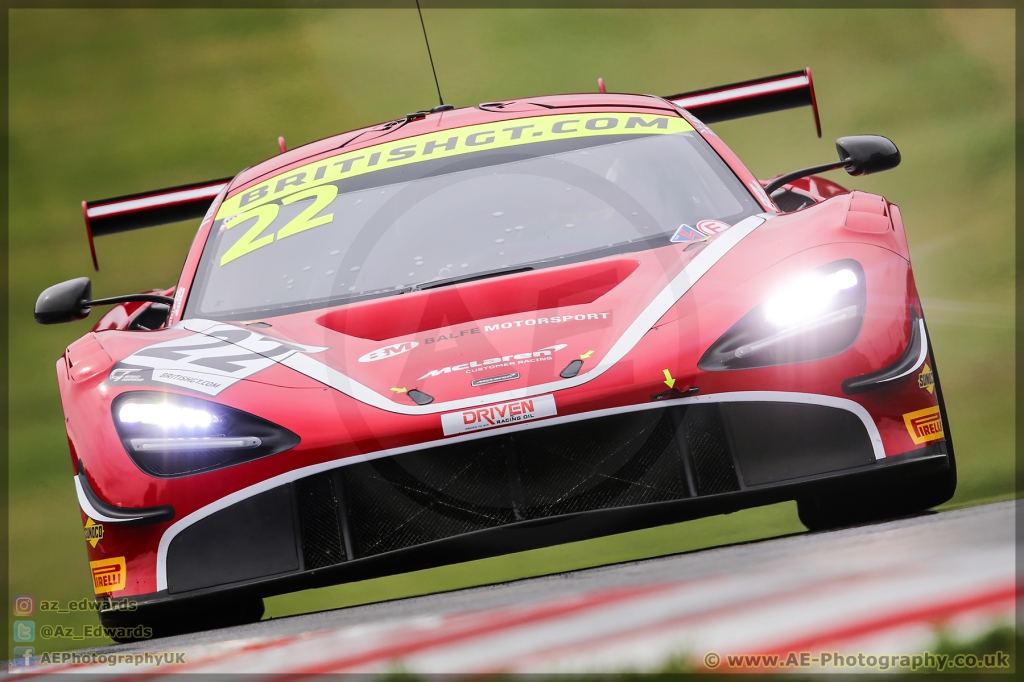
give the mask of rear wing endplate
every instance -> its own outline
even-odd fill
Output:
[[[812,106],[818,138],[822,136],[820,121],[810,68],[804,70],[669,96],[665,98],[690,112],[704,123],[711,123],[806,106]]]
[[[232,178],[225,178],[217,180],[196,183],[107,199],[81,202],[94,268],[99,271],[94,242],[95,237],[203,217],[220,191],[226,187]]]

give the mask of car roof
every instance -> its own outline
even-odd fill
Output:
[[[664,99],[651,95],[586,93],[551,95],[481,103],[477,105],[435,112],[422,112],[424,117],[411,120],[404,116],[400,118],[332,136],[303,145],[266,160],[239,173],[229,185],[228,197],[266,178],[307,163],[345,151],[355,150],[383,142],[417,136],[425,133],[473,125],[555,113],[569,113],[565,110],[591,111],[648,112],[654,110],[681,117],[677,107]]]

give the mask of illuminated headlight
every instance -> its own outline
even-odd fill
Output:
[[[156,426],[166,429],[207,429],[220,420],[208,410],[183,407],[166,402],[160,403],[147,403],[128,400],[121,405],[118,414],[118,418],[122,424],[139,424]]]
[[[850,347],[858,335],[864,315],[865,293],[863,268],[855,261],[844,259],[795,278],[771,293],[765,301],[745,316],[711,346],[698,363],[698,367],[707,371],[757,368],[819,359],[840,353]]]
[[[766,320],[780,327],[789,327],[819,317],[831,307],[837,294],[858,284],[857,276],[850,268],[844,268],[824,275],[816,273],[799,278],[781,289],[764,302],[764,311]]]
[[[162,477],[195,474],[275,454],[291,448],[299,443],[299,437],[290,431],[251,414],[209,401],[176,394],[146,391],[132,391],[117,395],[112,404],[115,427],[128,454],[139,468],[148,474]]]

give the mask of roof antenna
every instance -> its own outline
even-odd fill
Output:
[[[446,105],[443,100],[440,89],[435,67],[433,61],[426,30],[423,18],[419,0],[415,0],[418,13],[427,49],[431,67],[434,78],[439,100],[439,106],[432,109],[431,112],[448,110],[455,108],[451,105]]]

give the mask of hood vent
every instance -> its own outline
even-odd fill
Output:
[[[584,263],[514,274],[414,293],[403,294],[338,308],[317,318],[317,324],[337,332],[359,338],[381,341],[449,326],[520,313],[535,312],[591,303],[610,291],[627,278],[639,265],[639,261],[621,258],[615,260]]]

